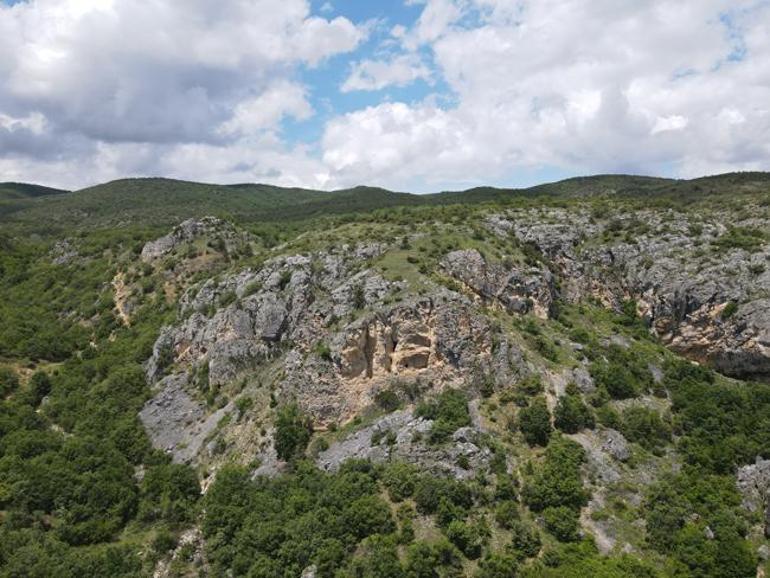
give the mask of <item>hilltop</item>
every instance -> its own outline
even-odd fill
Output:
[[[758,193],[768,188],[770,173],[735,173],[690,180],[680,180],[622,175],[603,175],[576,178],[520,189],[485,187],[420,195],[362,186],[334,191],[322,191],[257,184],[217,185],[158,178],[123,179],[67,193],[34,185],[0,185],[0,199],[13,199],[14,203],[0,212],[0,220],[35,227],[43,221],[48,228],[59,230],[74,227],[109,227],[139,224],[146,226],[169,226],[188,218],[212,215],[242,223],[287,221],[296,222],[318,217],[369,212],[392,207],[439,206],[454,204],[503,203],[529,199],[563,200],[610,195],[622,196],[635,203],[668,201],[674,203],[703,202],[714,196],[725,197]]]

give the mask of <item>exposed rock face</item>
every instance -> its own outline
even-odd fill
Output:
[[[503,306],[508,312],[521,314],[533,311],[538,317],[548,318],[557,295],[552,273],[544,266],[524,268],[506,266],[502,264],[488,262],[477,250],[461,250],[449,253],[442,261],[442,266],[446,272],[476,293],[485,303],[496,302]]]
[[[260,270],[245,270],[192,287],[180,298],[180,323],[163,330],[146,365],[147,380],[160,390],[141,414],[150,431],[159,429],[170,398],[177,398],[199,420],[202,410],[194,400],[199,395],[184,386],[203,370],[210,386],[223,386],[276,360],[281,365],[272,378],[277,395],[285,400],[293,399],[321,425],[347,421],[373,402],[377,393],[403,382],[420,381],[422,389],[470,383],[483,375],[500,387],[511,385],[526,368],[520,349],[506,340],[492,322],[465,296],[437,287],[426,296],[394,300],[393,296],[403,289],[403,283],[387,280],[371,269],[358,270],[383,250],[379,245],[367,245],[308,255],[281,257],[266,262]],[[188,440],[167,439],[167,432],[152,436],[160,447],[173,447]],[[194,444],[178,459],[187,459],[201,444]],[[164,422],[175,423],[180,419],[170,412]],[[171,367],[174,373],[164,378]]]
[[[609,240],[596,243],[609,225],[594,224],[587,213],[554,209],[546,215],[532,211],[493,216],[487,219],[487,226],[499,235],[516,237],[520,242],[532,245],[550,260],[561,275],[563,296],[575,302],[592,296],[609,306],[618,308],[623,300],[632,299],[636,301],[639,313],[662,340],[674,350],[696,361],[710,363],[719,371],[735,377],[765,379],[770,377],[770,245],[751,252],[741,248],[724,249],[717,253],[702,250],[726,233],[726,228],[718,222],[704,224],[693,234],[690,221],[677,213],[646,211],[626,216],[624,220],[644,223],[646,229],[632,240]],[[728,304],[738,304],[737,310],[728,315],[723,314]]]
[[[749,512],[760,512],[763,518],[765,535],[770,539],[770,460],[757,457],[755,464],[748,465],[739,469],[737,475],[737,486],[743,498],[743,505]]]
[[[146,262],[165,256],[184,243],[190,242],[198,238],[206,236],[215,236],[220,240],[223,249],[229,252],[240,248],[248,242],[248,236],[238,230],[229,223],[214,217],[204,217],[200,219],[188,219],[176,227],[168,234],[156,240],[146,243],[141,252],[141,259]]]
[[[71,263],[79,257],[79,254],[77,249],[69,239],[63,239],[55,243],[50,252],[53,265],[67,265]]]
[[[146,404],[140,413],[140,418],[154,446],[171,454],[174,462],[183,463],[191,461],[200,450],[209,434],[214,431],[221,418],[232,410],[233,406],[229,405],[209,415],[204,406],[193,399],[186,390],[187,378],[186,374],[176,374],[163,379],[158,385],[159,393]]]
[[[421,470],[454,477],[460,479],[469,479],[487,468],[492,455],[488,448],[479,446],[480,432],[471,427],[460,428],[452,436],[451,440],[439,446],[429,445],[426,440],[432,426],[433,422],[413,415],[411,411],[401,409],[380,419],[371,426],[363,428],[331,446],[319,455],[316,465],[327,471],[336,471],[347,459],[367,459],[380,463],[390,461],[401,461],[421,466]],[[385,435],[390,432],[395,435],[395,439],[390,446]],[[466,460],[464,468],[457,463]]]
[[[602,443],[601,449],[610,455],[615,459],[621,462],[627,461],[630,457],[630,451],[627,440],[625,438],[621,433],[613,429],[606,429],[601,433]]]
[[[618,462],[626,461],[630,456],[630,451],[624,437],[617,431],[609,429],[600,431],[596,430],[585,430],[569,436],[586,450],[587,468],[599,479],[604,483],[614,483],[620,480],[621,476]]]

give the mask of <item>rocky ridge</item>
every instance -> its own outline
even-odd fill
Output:
[[[497,235],[515,237],[519,242],[532,246],[544,255],[562,280],[564,298],[574,302],[592,297],[611,307],[619,309],[624,300],[634,299],[639,314],[671,349],[691,359],[712,365],[720,372],[740,378],[767,379],[770,375],[770,243],[760,242],[748,248],[730,245],[731,231],[718,221],[694,222],[678,214],[644,211],[607,223],[596,223],[588,212],[553,209],[544,214],[534,211],[489,216],[485,223]],[[606,235],[624,227],[636,227],[633,233],[620,238]]]
[[[302,409],[313,417],[318,427],[346,422],[372,403],[379,392],[396,387],[400,381],[417,379],[426,391],[471,384],[484,376],[499,386],[509,385],[528,370],[519,347],[505,339],[496,326],[466,296],[437,286],[429,296],[395,296],[405,288],[403,283],[389,281],[365,265],[385,249],[380,245],[342,246],[337,252],[279,257],[268,261],[258,270],[246,270],[208,281],[187,291],[180,299],[180,323],[163,330],[146,365],[147,378],[157,392],[141,415],[154,442],[180,461],[189,461],[202,445],[201,432],[210,433],[227,408],[212,413],[205,408],[198,389],[221,388],[274,362],[272,374],[266,377],[281,400],[296,400]],[[183,415],[173,415],[176,407]]]

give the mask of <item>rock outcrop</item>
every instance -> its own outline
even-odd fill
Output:
[[[521,350],[503,336],[498,327],[467,297],[437,286],[425,296],[397,297],[405,283],[387,280],[365,264],[383,250],[380,245],[365,245],[312,254],[281,257],[267,261],[259,270],[247,269],[219,278],[213,278],[187,291],[180,299],[180,323],[163,329],[146,364],[147,379],[158,391],[141,415],[157,446],[172,450],[183,443],[187,446],[178,459],[186,459],[201,446],[196,432],[177,424],[186,418],[173,414],[170,399],[177,399],[193,423],[204,423],[209,432],[209,416],[198,402],[201,374],[207,387],[217,389],[271,365],[272,373],[266,377],[281,400],[295,400],[320,426],[348,421],[375,400],[377,393],[405,382],[419,382],[424,391],[447,385],[472,385],[482,376],[500,388],[513,384],[527,370]],[[159,425],[165,422],[186,432],[181,440],[174,438]]]
[[[177,226],[168,234],[160,238],[145,244],[141,252],[141,259],[146,262],[150,262],[154,260],[167,255],[181,245],[191,242],[204,237],[210,237],[216,240],[217,244],[222,251],[229,253],[241,249],[250,242],[249,236],[235,228],[232,224],[215,217],[204,217],[200,219],[188,219]]]
[[[165,451],[171,455],[174,462],[179,463],[190,462],[200,451],[209,435],[213,432],[221,419],[233,409],[230,404],[209,414],[204,405],[195,400],[186,389],[188,383],[186,374],[175,374],[165,378],[157,385],[158,394],[146,404],[140,413],[140,417],[154,446]]]
[[[711,364],[719,371],[735,377],[767,380],[770,375],[770,243],[751,250],[718,243],[728,230],[717,221],[695,225],[680,214],[663,211],[643,211],[609,223],[597,223],[585,212],[554,209],[547,212],[526,211],[488,217],[486,224],[495,233],[533,247],[552,263],[562,280],[562,295],[574,303],[592,297],[618,310],[624,300],[635,300],[639,313],[659,337],[673,350],[695,361]],[[616,237],[612,230],[635,227],[640,223],[640,233]]]
[[[757,457],[755,463],[739,469],[737,475],[737,486],[743,498],[743,506],[750,512],[757,512],[761,515],[766,538],[770,538],[770,460]]]
[[[476,250],[458,250],[450,253],[442,260],[441,264],[446,273],[467,287],[485,303],[497,303],[510,313],[524,314],[531,311],[540,318],[549,318],[557,295],[553,275],[543,264],[538,267],[521,267],[489,262]]]
[[[348,459],[367,459],[377,463],[399,461],[418,465],[422,471],[451,476],[460,479],[471,479],[478,473],[486,470],[492,457],[491,451],[480,442],[482,434],[472,427],[458,428],[447,443],[439,445],[430,445],[427,440],[433,422],[413,415],[410,410],[400,410],[383,417],[370,426],[361,429],[331,446],[319,455],[316,462],[319,467],[327,471],[335,471]]]

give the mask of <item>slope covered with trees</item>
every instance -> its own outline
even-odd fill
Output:
[[[770,393],[763,351],[770,295],[770,178],[762,173],[686,181],[610,176],[576,179],[520,191],[483,189],[418,197],[369,188],[325,193],[251,185],[215,186],[156,179],[120,181],[74,193],[39,193],[17,187],[0,202],[16,203],[0,220],[0,576],[510,577],[752,577],[770,572]]]

